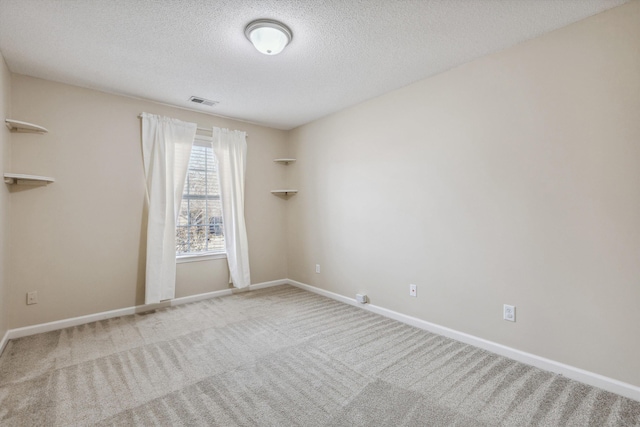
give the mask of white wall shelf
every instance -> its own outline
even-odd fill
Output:
[[[55,181],[54,178],[42,176],[24,174],[8,173],[4,173],[4,182],[11,185],[15,184],[20,185],[28,185],[33,186],[46,185]],[[26,133],[34,133],[41,134],[48,133],[47,129],[41,126],[26,122],[6,118],[5,121],[6,125],[11,132]]]
[[[14,132],[31,133],[37,133],[41,134],[49,132],[47,129],[41,126],[26,122],[10,119],[5,119],[5,123],[10,130]]]
[[[280,189],[276,190],[272,190],[271,193],[278,196],[282,196],[287,197],[293,195],[294,195],[299,191],[296,189]],[[294,158],[277,158],[273,160],[274,162],[282,164],[287,165],[290,163],[294,162],[297,160]]]
[[[296,189],[281,189],[277,190],[272,190],[271,193],[277,195],[282,195],[287,196],[292,195],[297,193],[299,191]]]
[[[296,161],[296,159],[292,158],[277,158],[279,159],[274,159],[274,162],[283,164],[288,165],[288,164]]]
[[[9,184],[28,185],[41,185],[55,182],[55,179],[50,177],[32,175],[22,174],[8,173],[4,173],[4,179],[5,183]]]

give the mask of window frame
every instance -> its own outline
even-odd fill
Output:
[[[193,253],[176,255],[176,263],[180,264],[185,263],[204,261],[219,259],[226,259],[227,257],[226,252],[201,252],[199,253]]]
[[[218,259],[222,259],[227,257],[226,250],[221,251],[211,251],[176,254],[176,263],[185,263],[203,261]],[[199,146],[207,148],[211,148],[211,144],[214,138],[204,135],[196,135],[193,142],[193,146]],[[176,223],[176,233],[178,226]],[[213,154],[215,158],[215,153],[213,153]]]

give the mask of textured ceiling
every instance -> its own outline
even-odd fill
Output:
[[[284,129],[289,129],[485,55],[505,48],[626,2],[622,0],[111,0],[0,0],[0,50],[12,72],[100,90],[139,97]],[[244,36],[244,28],[251,21],[260,18],[278,19],[293,30],[293,41],[279,56],[268,56],[258,53]],[[219,101],[215,107],[198,106],[186,100],[193,95]]]

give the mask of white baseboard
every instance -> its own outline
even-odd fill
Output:
[[[277,286],[291,283],[288,279],[279,279],[281,280],[277,280],[255,284],[250,285],[249,288],[250,290],[254,290]]]
[[[9,331],[6,331],[2,339],[1,341],[0,339],[0,355],[2,354],[9,340]]]
[[[232,288],[184,297],[177,298],[156,304],[141,305],[87,315],[13,329],[8,330],[0,343],[0,356],[8,340],[71,327],[102,320],[139,313],[155,309],[195,302],[211,298],[219,297],[233,294]],[[283,279],[274,281],[258,283],[249,286],[250,291],[289,283]]]
[[[225,289],[223,290],[215,291],[199,294],[183,297],[173,299],[169,301],[169,306],[175,306],[199,301],[216,297],[219,297],[232,294],[232,289]],[[140,307],[145,307],[144,305]]]
[[[354,299],[293,280],[287,280],[286,283],[311,292],[402,322],[418,328],[451,338],[492,352],[538,368],[556,373],[577,381],[615,393],[640,402],[640,387],[549,359],[516,349],[442,326],[371,304],[360,304]]]
[[[9,339],[14,339],[52,331],[93,322],[126,315],[135,314],[138,309],[146,306],[135,306],[126,308],[113,310],[99,313],[82,316],[55,321],[34,325],[19,328],[11,329],[7,331]]]
[[[422,329],[448,337],[539,368],[559,374],[580,382],[612,392],[640,402],[640,387],[542,357],[458,331],[371,304],[360,304],[354,299],[293,280],[284,279],[250,285],[248,290],[255,290],[287,284],[399,321]],[[158,304],[136,306],[108,311],[51,322],[8,330],[0,342],[0,356],[9,340],[13,339],[56,330],[111,318],[133,314],[169,306],[174,306],[232,294],[232,289],[217,291],[174,299],[170,301]]]

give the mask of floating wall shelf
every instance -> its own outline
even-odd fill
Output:
[[[279,159],[274,159],[274,162],[283,164],[288,165],[288,164],[296,161],[296,159],[292,158],[277,158]]]
[[[54,182],[54,178],[42,176],[24,174],[8,173],[4,173],[4,181],[6,184],[29,185],[33,186],[44,185]],[[26,122],[10,119],[5,119],[6,126],[13,132],[26,133],[34,133],[41,134],[48,133],[47,129],[38,125]]]
[[[287,197],[291,195],[295,195],[298,191],[297,189],[280,189],[278,190],[272,190],[271,193],[275,195]],[[282,164],[287,165],[290,163],[294,162],[297,160],[294,158],[275,158],[274,162]]]
[[[10,130],[14,132],[31,133],[37,133],[41,134],[49,132],[46,128],[31,123],[10,119],[5,119],[5,123]]]
[[[5,183],[9,184],[28,185],[41,185],[50,183],[55,182],[55,178],[40,176],[21,174],[5,173],[4,178]]]
[[[295,194],[299,191],[295,189],[282,189],[280,190],[272,190],[271,193],[274,194],[278,195],[282,195],[286,196]]]

